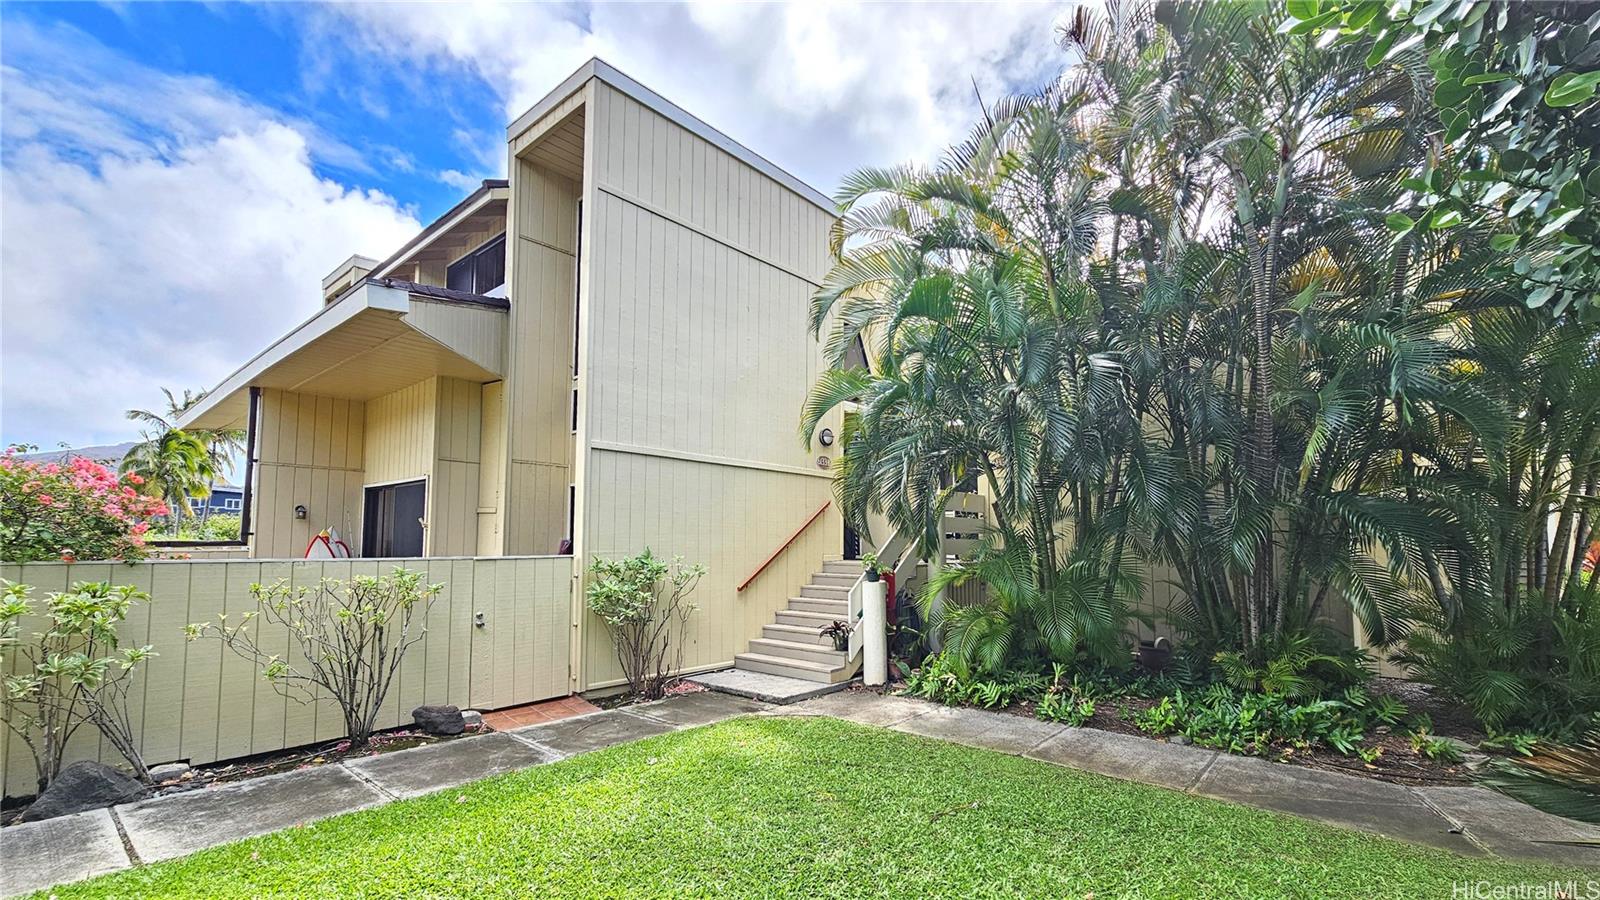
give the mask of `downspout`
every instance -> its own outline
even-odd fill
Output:
[[[254,551],[252,536],[253,502],[253,485],[254,465],[256,461],[256,432],[261,388],[251,385],[249,393],[245,453],[245,464],[243,480],[240,539],[250,550],[253,559]]]

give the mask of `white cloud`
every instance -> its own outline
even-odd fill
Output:
[[[520,114],[591,56],[599,56],[828,193],[854,167],[919,159],[931,162],[944,147],[963,137],[978,114],[973,82],[988,101],[1012,89],[1036,87],[1058,73],[1065,60],[1055,44],[1054,26],[1071,4],[843,4],[806,2],[785,5],[706,3],[683,6],[647,4],[356,4],[314,8],[308,21],[328,39],[347,41],[367,52],[393,52],[395,64],[464,69],[484,79],[503,96],[508,120]]]
[[[312,160],[348,166],[349,149],[305,124],[249,101],[206,79],[161,74],[114,54],[72,29],[41,30],[15,20],[7,24],[0,119],[5,139],[0,189],[0,426],[6,441],[26,440],[44,445],[120,440],[129,434],[124,409],[159,405],[159,387],[210,387],[262,346],[313,312],[320,303],[318,279],[353,251],[381,257],[420,228],[414,216],[383,193],[352,188],[318,174]]]

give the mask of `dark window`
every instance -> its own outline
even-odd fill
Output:
[[[469,293],[484,294],[505,284],[505,237],[501,235],[453,263],[447,269],[446,288]]]
[[[405,483],[365,488],[362,555],[371,558],[396,557],[421,557],[423,548],[422,518],[425,513],[425,484],[422,480]]]

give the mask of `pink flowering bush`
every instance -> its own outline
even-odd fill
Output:
[[[103,465],[77,456],[65,464],[32,462],[19,459],[9,451],[0,456],[0,557],[9,562],[63,559],[93,560],[142,558],[145,554],[144,538],[149,519],[169,513],[165,504],[138,491],[142,479],[133,474],[121,476]]]

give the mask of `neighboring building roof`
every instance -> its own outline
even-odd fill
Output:
[[[838,215],[838,208],[826,195],[635,80],[597,57],[592,58],[509,126],[508,138],[513,139],[549,112],[591,78],[598,78],[661,115],[725,151],[788,188],[832,215]]]
[[[67,448],[18,454],[18,458],[32,462],[45,463],[62,463],[72,457],[82,457],[114,466],[119,465],[124,458],[138,442],[129,441],[110,445],[96,445],[78,448]]]

